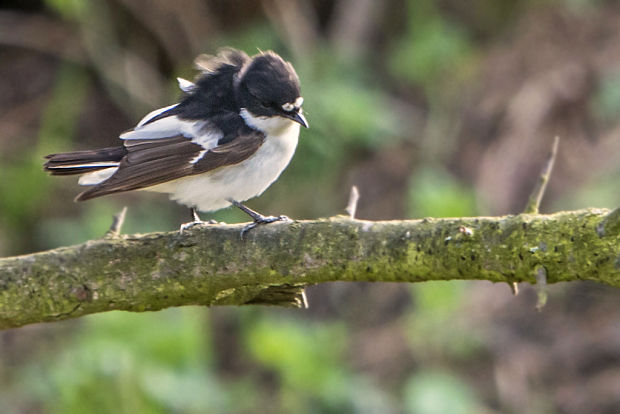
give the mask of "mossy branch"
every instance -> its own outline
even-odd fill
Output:
[[[242,241],[238,235],[242,225],[211,225],[195,228],[182,234],[174,232],[124,236],[90,241],[83,244],[27,255],[0,259],[0,328],[9,328],[37,322],[61,320],[109,310],[148,311],[183,305],[237,305],[254,303],[301,307],[305,304],[303,286],[331,281],[415,282],[435,280],[473,279],[507,283],[518,282],[535,283],[538,269],[545,268],[547,283],[588,279],[620,288],[620,210],[588,209],[547,215],[433,219],[371,222],[340,216],[322,220],[272,224],[255,228]]]

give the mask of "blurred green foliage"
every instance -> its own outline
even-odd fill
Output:
[[[449,20],[439,12],[439,6],[437,2],[430,0],[410,0],[406,3],[408,7],[408,20],[407,31],[395,45],[389,57],[389,67],[396,77],[424,88],[431,99],[446,89],[448,85],[453,86],[464,80],[464,76],[472,74],[467,69],[473,53],[473,47],[470,42],[466,28],[460,26],[457,22]]]
[[[49,352],[31,356],[6,377],[14,380],[0,391],[0,412],[101,413],[255,413],[444,413],[465,414],[482,412],[480,399],[469,383],[449,368],[447,361],[467,362],[478,357],[484,346],[482,333],[468,326],[460,312],[470,287],[466,282],[420,283],[407,290],[413,305],[396,316],[409,360],[402,362],[409,370],[398,378],[373,378],[368,368],[351,362],[359,334],[343,323],[304,318],[298,312],[256,308],[223,310],[237,323],[243,374],[222,373],[217,363],[220,358],[210,311],[197,308],[173,309],[155,313],[132,314],[115,312],[82,318],[66,338],[42,339]],[[368,55],[349,59],[324,37],[311,55],[293,62],[301,78],[305,112],[312,128],[302,131],[297,155],[277,183],[262,197],[250,203],[260,211],[308,219],[343,212],[344,178],[353,164],[405,143],[417,147],[420,160],[411,155],[408,185],[400,202],[407,217],[453,217],[475,215],[482,210],[472,186],[445,166],[454,148],[457,105],[469,79],[476,73],[481,47],[476,35],[504,30],[522,4],[535,2],[477,0],[464,6],[481,10],[478,19],[468,25],[446,13],[445,3],[428,0],[406,0],[402,28],[395,31],[380,52],[386,61],[379,69],[373,44]],[[135,109],[129,99],[97,71],[69,63],[61,63],[41,119],[35,147],[3,160],[0,184],[0,224],[13,242],[4,249],[11,253],[34,248],[49,248],[101,237],[124,204],[131,204],[124,228],[125,233],[174,230],[186,216],[159,194],[100,199],[36,220],[32,219],[56,198],[77,193],[77,184],[44,176],[41,167],[43,155],[75,146],[77,125],[89,93],[99,84],[118,106],[130,114]],[[290,60],[295,60],[271,20],[253,19],[204,41],[206,53],[214,53],[217,46],[233,46],[251,54],[272,48]],[[79,27],[78,34],[95,25],[94,36],[110,35],[94,20],[115,18],[104,1],[46,0],[48,13]],[[592,106],[598,117],[611,124],[620,112],[620,75],[612,73],[601,82]],[[617,177],[601,175],[595,184],[562,201],[563,207],[614,203]],[[413,125],[394,102],[395,98],[422,101],[424,123]],[[247,220],[234,208],[212,214],[215,219],[230,222]],[[193,77],[189,61],[171,70],[187,78]],[[170,101],[179,94],[172,74],[169,81]],[[569,4],[580,6],[596,3],[583,0],[565,0]],[[157,37],[147,29],[145,44]],[[116,38],[107,40],[109,48],[115,47]],[[31,233],[23,232],[30,226],[37,226]],[[381,350],[371,348],[372,358]],[[22,234],[35,234],[32,241]],[[379,328],[356,326],[358,330]]]
[[[480,408],[476,406],[476,400],[474,395],[465,382],[458,379],[449,373],[438,371],[430,371],[413,375],[406,384],[405,391],[405,402],[406,412],[412,414],[443,414],[447,413],[456,414],[469,414],[480,413]]]
[[[221,413],[230,401],[206,368],[211,364],[212,355],[207,322],[195,308],[172,309],[158,314],[132,314],[115,312],[84,318],[82,329],[67,343],[63,345],[59,354],[47,355],[48,360],[31,366],[25,373],[22,382],[35,390],[39,400],[50,413],[106,413],[115,412],[138,413],[162,413],[169,412],[200,413],[216,410]]]
[[[614,72],[609,74],[604,78],[600,82],[593,100],[591,103],[593,107],[593,112],[605,121],[611,123],[615,122],[620,114],[620,72]]]
[[[430,361],[439,360],[441,355],[448,355],[456,360],[467,360],[473,357],[482,346],[481,335],[465,323],[466,321],[459,312],[470,286],[468,282],[460,281],[453,281],[449,282],[428,282],[417,284],[411,287],[412,296],[416,305],[415,310],[405,318],[407,337],[412,350]]]
[[[283,412],[315,412],[336,413],[349,411],[352,379],[342,364],[342,354],[346,341],[346,332],[343,326],[325,324],[317,325],[304,323],[300,320],[285,318],[277,318],[266,316],[247,325],[246,345],[253,358],[268,369],[273,370],[281,381],[280,403]],[[274,325],[279,328],[274,330]]]
[[[420,167],[410,181],[408,196],[410,217],[459,217],[475,215],[477,211],[474,191],[441,168],[437,167]]]
[[[89,6],[88,1],[80,0],[45,0],[45,2],[49,8],[55,11],[61,15],[65,19],[70,20],[74,20],[78,21],[84,17],[86,11]]]
[[[616,171],[612,171],[602,170],[592,175],[592,177],[578,189],[561,197],[552,204],[551,211],[562,209],[577,209],[586,206],[591,207],[595,206],[613,209],[618,203],[618,197],[617,184],[620,179],[620,172]]]
[[[275,50],[279,49],[283,46],[273,27],[261,21],[248,25],[239,31],[223,32],[214,42],[216,48],[225,47],[232,47],[244,51],[250,56],[262,50]],[[210,54],[215,54],[215,50],[205,53]]]
[[[78,244],[87,240],[101,238],[108,230],[112,223],[112,217],[121,211],[123,207],[121,200],[109,199],[103,199],[96,203],[83,203],[82,213],[77,217],[57,217],[46,219],[37,230],[36,236],[40,245],[49,247]],[[122,229],[124,233],[130,234],[160,231],[170,231],[170,224],[177,218],[170,209],[165,207],[166,196],[158,196],[144,197],[155,199],[152,203],[136,204],[127,210],[126,219]]]
[[[214,359],[218,357],[214,352],[207,313],[199,308],[181,308],[152,313],[138,314],[114,312],[82,318],[80,331],[68,340],[59,340],[58,350],[28,364],[9,392],[18,400],[27,392],[31,403],[50,413],[204,413],[255,412],[256,407],[273,406],[272,412],[320,413],[367,412],[386,406],[387,397],[367,380],[347,369],[342,360],[347,340],[346,331],[342,325],[313,324],[264,312],[240,312],[243,320],[244,351],[255,365],[255,372],[244,378],[231,379],[217,375]],[[252,385],[261,372],[272,372],[278,379],[279,391],[263,390]]]
[[[57,79],[43,114],[36,147],[27,147],[24,154],[15,161],[3,164],[2,178],[0,182],[0,193],[2,200],[0,204],[0,215],[3,226],[17,230],[28,226],[31,218],[37,214],[41,207],[51,195],[52,189],[47,178],[41,173],[43,157],[58,148],[68,147],[74,136],[78,120],[89,85],[89,80],[84,70],[72,64],[63,64],[58,71]],[[20,247],[17,242],[15,247]]]

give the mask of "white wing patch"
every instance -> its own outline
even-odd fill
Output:
[[[151,119],[164,112],[173,108],[177,106],[179,104],[175,104],[162,108],[160,108],[149,113],[144,117],[142,119],[136,126],[134,129],[140,128],[141,127]]]
[[[178,135],[182,135],[189,138],[195,136],[204,125],[205,121],[188,121],[179,119],[177,116],[168,116],[147,124],[139,123],[133,130],[125,132],[119,136],[122,140],[142,139],[152,139],[167,138]]]
[[[96,185],[108,179],[117,171],[118,167],[111,167],[113,168],[108,168],[101,170],[96,171],[82,175],[79,179],[78,182],[79,185]]]
[[[129,148],[135,145],[150,141],[154,142],[181,135],[187,138],[192,142],[199,145],[204,149],[195,157],[189,162],[194,164],[200,160],[209,150],[216,147],[218,142],[223,136],[222,131],[211,124],[207,121],[184,120],[175,115],[167,116],[149,123],[149,120],[170,109],[177,105],[173,105],[153,111],[141,120],[134,129],[121,134],[120,138],[125,140],[124,146]],[[84,175],[80,182],[89,183],[83,185],[92,185],[91,182],[99,183],[110,177],[116,171],[116,167],[108,175],[102,174],[101,176],[97,175],[100,171],[95,172]],[[195,86],[193,83],[180,78],[178,78],[180,88],[185,91],[186,87],[190,88]],[[107,169],[100,172],[107,172]]]
[[[142,127],[136,131],[131,131],[124,134],[120,137],[126,140],[125,146],[130,147],[146,141],[157,142],[162,139],[177,136],[181,134],[187,137],[190,141],[205,148],[199,152],[197,156],[190,160],[190,163],[194,164],[200,160],[209,150],[217,146],[218,141],[223,137],[223,133],[218,129],[212,126],[207,125],[207,121],[190,122],[192,121],[181,121],[173,117],[168,117],[173,119],[164,118]],[[106,167],[110,167],[104,169],[84,174],[79,179],[78,183],[81,185],[97,185],[110,178],[118,169],[119,163],[102,163],[87,163],[83,167],[91,167],[95,166]],[[151,125],[155,125],[160,128],[152,128]],[[163,120],[168,120],[168,122],[161,124]],[[71,168],[76,168],[74,164]]]
[[[180,119],[176,116],[169,116],[147,124],[140,123],[134,130],[126,132],[120,135],[120,138],[126,141],[125,146],[129,148],[134,145],[133,140],[138,140],[137,144],[146,140],[155,141],[180,135],[205,148],[194,158],[190,162],[195,163],[202,158],[207,151],[217,146],[218,141],[223,137],[223,132],[206,121],[193,121]]]
[[[205,155],[208,150],[206,149],[201,151],[200,152],[196,157],[195,157],[191,160],[190,161],[191,164],[195,164],[196,163]]]
[[[200,145],[206,150],[208,150],[216,147],[219,140],[223,137],[223,133],[217,128],[212,126],[203,125],[203,126],[198,133],[194,134],[191,140],[192,142]]]
[[[196,85],[192,82],[188,80],[178,77],[177,78],[178,85],[181,90],[186,93],[190,93],[194,91],[196,87]]]
[[[169,116],[142,126],[137,126],[133,131],[128,131],[120,135],[120,138],[124,140],[154,140],[181,135],[202,146],[206,149],[210,149],[217,145],[217,142],[223,135],[220,130],[212,126],[206,121],[198,121],[182,120],[175,116]],[[132,145],[129,142],[125,144]]]
[[[210,126],[206,126],[202,128],[201,132],[193,137],[191,141],[196,144],[201,145],[204,149],[195,157],[189,162],[194,164],[200,160],[209,150],[216,147],[219,140],[223,137],[223,133],[217,128]]]

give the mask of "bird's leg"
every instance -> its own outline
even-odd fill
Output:
[[[186,230],[197,225],[206,224],[204,223],[211,224],[216,224],[218,223],[214,220],[210,220],[207,222],[202,221],[199,216],[197,212],[196,208],[192,207],[191,206],[190,211],[192,221],[187,223],[182,224],[180,228],[180,233],[182,234],[184,230]]]
[[[272,223],[278,221],[291,221],[291,219],[285,215],[275,216],[265,216],[249,208],[243,204],[237,201],[232,199],[227,199],[230,203],[241,210],[247,214],[253,219],[253,223],[248,224],[242,229],[241,234],[242,240],[244,236],[248,231],[261,224],[265,224]]]
[[[197,223],[201,223],[202,221],[199,216],[197,212],[196,208],[192,207],[190,210],[191,217],[193,222]]]

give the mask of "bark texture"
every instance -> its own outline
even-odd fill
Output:
[[[211,225],[195,228],[182,234],[175,232],[120,236],[28,255],[0,259],[0,328],[4,329],[39,322],[61,320],[109,310],[152,311],[172,306],[264,304],[304,307],[303,288],[308,285],[332,281],[416,282],[434,280],[472,279],[506,283],[519,282],[535,283],[541,268],[545,270],[547,283],[581,280],[590,280],[620,287],[620,210],[588,209],[547,215],[524,214],[516,216],[430,219],[397,221],[363,221],[341,216],[321,220],[271,224],[254,229],[241,241],[239,234],[242,225]]]

